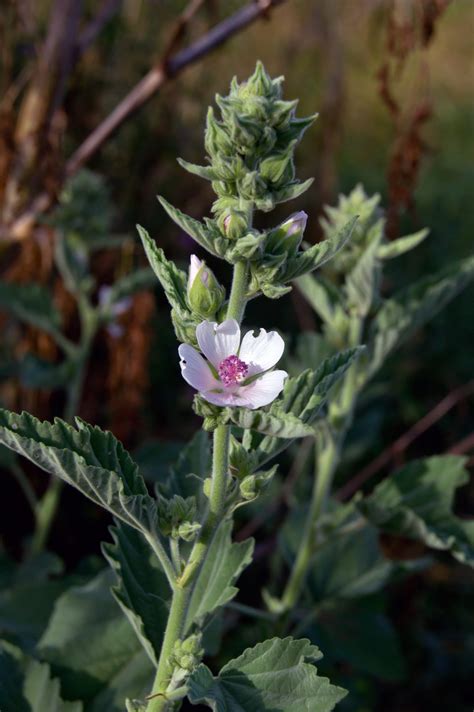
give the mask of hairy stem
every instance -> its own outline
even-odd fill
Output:
[[[166,693],[172,674],[170,659],[175,643],[185,634],[185,629],[187,610],[197,576],[205,559],[217,529],[225,514],[226,497],[228,481],[230,428],[225,424],[220,424],[215,430],[213,436],[213,454],[211,488],[208,511],[205,516],[201,531],[194,545],[182,574],[176,581],[164,638],[152,691],[147,708],[147,712],[165,712],[171,702]],[[227,314],[227,318],[234,318],[240,322],[245,308],[246,301],[245,296],[247,288],[247,264],[241,261],[234,266],[233,279]]]

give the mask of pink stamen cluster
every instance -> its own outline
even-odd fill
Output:
[[[236,355],[230,355],[219,363],[218,370],[219,378],[225,386],[229,386],[236,385],[244,379],[248,372],[248,365],[237,357]]]

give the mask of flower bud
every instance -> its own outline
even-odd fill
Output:
[[[231,240],[236,240],[244,235],[248,228],[248,220],[247,216],[244,212],[231,208],[230,208],[220,221],[220,227],[223,233]]]
[[[187,291],[189,304],[192,311],[204,319],[212,318],[223,304],[225,297],[225,290],[217,281],[212,271],[206,266],[204,261],[199,260],[195,255],[192,255],[190,261]]]
[[[285,252],[289,254],[295,254],[299,247],[305,230],[308,217],[304,211],[300,211],[295,213],[273,230],[270,231],[267,238],[266,247],[267,252],[275,255]]]

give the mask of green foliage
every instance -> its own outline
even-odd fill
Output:
[[[109,589],[113,581],[113,572],[103,572],[85,585],[73,587],[64,593],[59,599],[47,628],[39,642],[38,651],[42,660],[46,660],[60,679],[62,692],[69,699],[80,699],[85,701],[92,712],[122,712],[124,697],[138,696],[147,690],[153,669],[128,621],[114,601]]]
[[[42,422],[27,413],[19,415],[0,410],[0,441],[11,449],[27,457],[40,467],[78,489],[85,495],[129,525],[136,528],[153,540],[157,539],[156,503],[148,494],[143,480],[136,465],[120,443],[112,434],[91,426],[76,418],[76,429],[57,418],[54,423]]]
[[[452,264],[437,273],[424,278],[409,287],[402,290],[386,301],[378,313],[371,326],[369,337],[370,363],[369,370],[371,375],[381,366],[388,355],[415,329],[423,325],[445,306],[474,279],[474,257],[470,257]]]
[[[2,712],[44,712],[49,709],[53,712],[82,712],[83,707],[81,702],[66,702],[62,699],[59,681],[52,677],[50,668],[47,664],[41,663],[22,654],[20,650],[0,642],[0,704]]]
[[[320,650],[305,640],[283,639],[273,638],[248,649],[239,657],[228,662],[216,678],[205,665],[201,665],[191,676],[188,682],[190,701],[196,704],[205,702],[215,712],[238,712],[245,709],[246,712],[273,712],[276,708],[282,712],[293,712],[296,708],[302,712],[330,712],[345,695],[346,691],[330,684],[328,679],[319,676],[313,663],[322,657]]]
[[[193,592],[186,616],[185,630],[189,631],[194,623],[201,626],[206,616],[212,613],[235,597],[239,590],[234,585],[243,570],[251,563],[254,545],[253,538],[239,543],[232,543],[231,533],[233,524],[229,521],[225,521],[220,526],[210,546],[208,555],[199,573]]]
[[[104,543],[102,549],[105,556],[116,575],[118,582],[111,590],[115,598],[132,625],[150,660],[156,665],[160,652],[168,608],[169,589],[166,577],[158,565],[152,550],[140,532],[120,523],[111,529],[114,544]]]
[[[428,458],[412,462],[378,485],[372,494],[358,503],[358,507],[368,519],[383,530],[399,536],[415,539],[434,549],[449,551],[456,559],[470,566],[474,566],[474,532],[469,522],[465,522],[452,512],[455,490],[467,483],[469,479],[465,466],[465,457],[447,455]]]

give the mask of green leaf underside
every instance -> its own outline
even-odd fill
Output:
[[[232,543],[232,522],[228,520],[221,524],[209,548],[209,552],[197,578],[187,613],[185,629],[188,631],[193,623],[201,624],[205,617],[234,598],[238,591],[234,584],[243,570],[251,563],[255,541],[251,539],[238,543]]]
[[[132,625],[151,661],[156,665],[158,661],[168,613],[169,586],[165,575],[159,566],[151,548],[141,533],[121,523],[110,529],[115,543],[103,543],[102,549],[119,582],[112,589],[113,595]]]
[[[303,437],[313,434],[313,428],[305,423],[293,414],[274,408],[267,412],[258,410],[252,410],[240,408],[234,408],[230,410],[232,421],[237,425],[245,430],[249,429],[273,437],[287,439],[291,439]]]
[[[429,229],[423,229],[413,234],[405,236],[380,246],[377,252],[378,258],[383,260],[390,259],[400,256],[413,249],[426,239],[429,233]]]
[[[38,645],[38,652],[42,659],[47,661],[60,679],[63,692],[69,699],[80,698],[87,702],[87,710],[91,712],[123,712],[123,698],[139,696],[148,691],[154,670],[130,624],[112,597],[110,587],[114,582],[113,572],[106,570],[84,585],[73,587],[63,594],[57,602],[48,626]]]
[[[0,409],[0,442],[19,454],[23,455],[40,467],[78,489],[85,495],[129,525],[155,536],[156,514],[156,503],[148,494],[137,466],[122,445],[111,433],[89,425],[77,418],[75,428],[58,418],[52,423],[40,421],[27,413],[17,414]]]
[[[453,264],[401,291],[392,298],[386,301],[378,313],[371,326],[369,348],[370,359],[369,368],[369,375],[374,374],[383,363],[387,356],[415,329],[423,325],[446,305],[474,279],[474,255]]]
[[[328,679],[318,675],[316,667],[312,663],[322,657],[320,651],[307,640],[295,640],[289,637],[284,639],[274,638],[258,644],[224,666],[216,678],[205,665],[200,665],[189,679],[189,698],[193,704],[206,703],[215,712],[297,712],[330,712],[341,699],[346,695],[346,691],[331,684]]]
[[[455,559],[474,567],[474,528],[471,521],[464,521],[451,512],[456,489],[467,483],[469,478],[465,468],[465,457],[447,455],[428,458],[412,462],[378,485],[370,496],[358,503],[359,510],[378,527],[389,533],[421,541],[433,549],[449,551]]]

